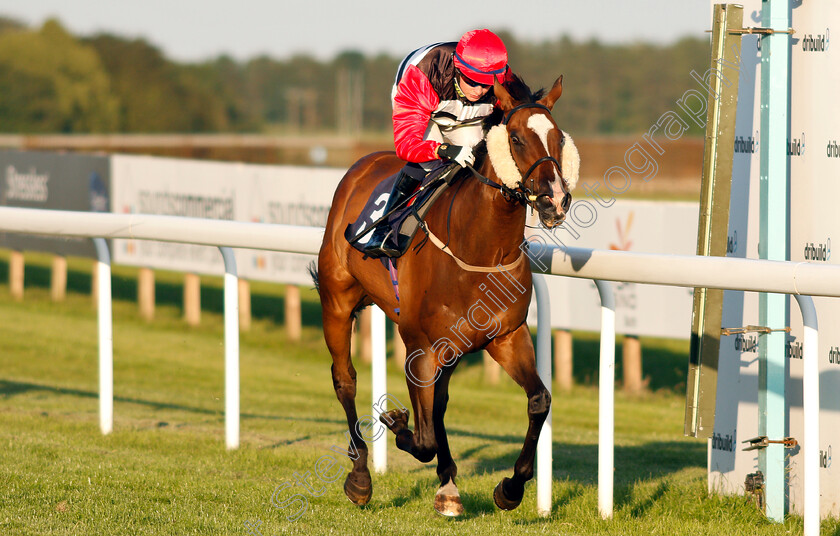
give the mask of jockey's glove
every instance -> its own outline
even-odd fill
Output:
[[[437,154],[443,159],[456,162],[462,167],[473,164],[475,160],[475,157],[470,147],[464,146],[445,144],[441,144],[437,150]]]

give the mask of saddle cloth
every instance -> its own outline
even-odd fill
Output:
[[[428,173],[406,205],[393,213],[379,225],[387,225],[392,231],[386,240],[390,246],[400,251],[400,256],[406,251],[418,229],[421,221],[435,200],[445,190],[443,182],[435,187],[428,186],[445,174],[452,175],[459,169],[457,165],[452,166],[442,162]],[[399,174],[395,174],[381,181],[375,188],[356,221],[347,226],[344,235],[348,242],[361,233],[365,235],[351,245],[361,252],[372,236],[373,229],[372,224],[383,216],[391,192]]]

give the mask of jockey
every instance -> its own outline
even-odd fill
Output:
[[[385,207],[386,213],[411,195],[429,171],[439,165],[441,160],[454,162],[464,168],[474,162],[473,147],[483,139],[482,120],[492,113],[496,100],[493,94],[493,81],[504,82],[509,73],[506,48],[501,39],[489,30],[479,29],[465,33],[458,42],[438,43],[419,48],[408,55],[400,64],[392,91],[394,140],[397,156],[408,162],[401,170]],[[400,253],[385,243],[389,233],[387,222],[383,222],[375,230],[364,251],[371,257],[395,256]]]

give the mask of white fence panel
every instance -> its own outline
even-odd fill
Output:
[[[270,223],[321,228],[325,225],[333,194],[345,170],[339,169],[230,163],[144,156],[115,155],[111,157],[112,209],[115,214],[153,214],[258,223]],[[187,243],[127,240],[119,239],[114,242],[114,262],[118,264],[217,275],[224,267],[215,248]],[[312,284],[306,269],[314,256],[281,251],[239,249],[235,253],[240,276],[248,279],[305,285]]]

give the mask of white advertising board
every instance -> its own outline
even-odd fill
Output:
[[[112,188],[112,211],[119,213],[159,214],[324,227],[335,189],[345,170],[338,169],[240,164],[142,156],[114,155],[111,164]],[[698,203],[675,203],[617,200],[607,207],[599,206],[587,226],[574,229],[575,235],[562,236],[569,231],[555,231],[557,238],[572,246],[660,253],[695,254],[698,214]],[[690,332],[692,289],[616,283],[617,327],[619,333],[688,339]],[[213,247],[133,240],[114,240],[114,263],[214,275],[222,274],[224,269],[220,253]],[[599,298],[591,281],[552,277],[548,280],[552,299],[552,322],[555,327],[595,331],[600,327]],[[238,273],[245,279],[305,285],[312,284],[306,269],[315,256],[252,250],[236,250]],[[531,235],[547,232],[533,228]]]
[[[840,28],[840,5],[829,2],[793,2],[792,23],[795,33],[791,39],[790,128],[787,149],[790,174],[789,193],[789,261],[838,264],[838,257],[831,254],[832,237],[840,236],[840,216],[835,206],[840,190],[840,108],[835,103],[840,80],[840,54],[830,42],[831,30]],[[758,469],[757,451],[744,452],[741,441],[758,436],[758,383],[757,334],[722,337],[719,366],[715,431],[709,454],[709,487],[727,493],[743,493],[745,475]],[[730,221],[730,241],[738,244],[729,255],[757,258],[759,227],[759,112],[760,50],[757,36],[743,36]],[[834,328],[840,321],[840,299],[814,298],[819,324],[821,495],[821,516],[840,514],[840,475],[832,462],[832,446],[840,443],[840,399],[835,395],[840,382],[840,336]],[[802,319],[796,303],[788,299],[790,333],[786,345],[788,376],[786,384],[787,435],[802,441]],[[758,296],[754,293],[726,292],[724,302],[723,325],[728,327],[758,325]],[[788,449],[789,510],[802,514],[803,474],[801,448]],[[744,26],[760,26],[761,0],[744,1]]]
[[[24,151],[2,150],[0,154],[0,206],[58,210],[107,212],[109,208],[110,161],[107,156],[53,153],[41,151]],[[61,238],[0,232],[0,247],[23,251],[30,250],[48,252],[60,255],[69,255],[96,258],[96,249],[92,241],[86,238]]]
[[[344,172],[340,169],[257,165],[140,156],[116,155],[112,158],[112,211],[119,213],[161,214],[242,221],[293,224],[323,227],[335,189]],[[216,247],[133,240],[114,240],[114,263],[215,275],[224,273],[222,257]],[[315,256],[252,250],[236,250],[238,274],[247,279],[307,285],[312,283],[305,269]]]
[[[549,244],[561,243],[567,246],[642,252],[693,255],[696,251],[699,203],[616,200],[607,207],[590,203],[587,212],[595,217],[576,220],[585,222],[587,227],[576,225],[574,220],[568,222],[569,227],[548,231],[543,228],[528,228],[526,234],[530,237],[537,237]],[[623,334],[685,339],[690,338],[693,289],[617,282],[613,284],[616,301],[616,331]],[[548,277],[547,282],[551,299],[551,314],[552,326],[557,328],[596,331],[600,330],[600,299],[594,283],[587,280],[559,277]],[[536,217],[529,219],[529,225],[537,225]],[[576,202],[587,201],[578,197]],[[530,318],[535,319],[533,310]]]

